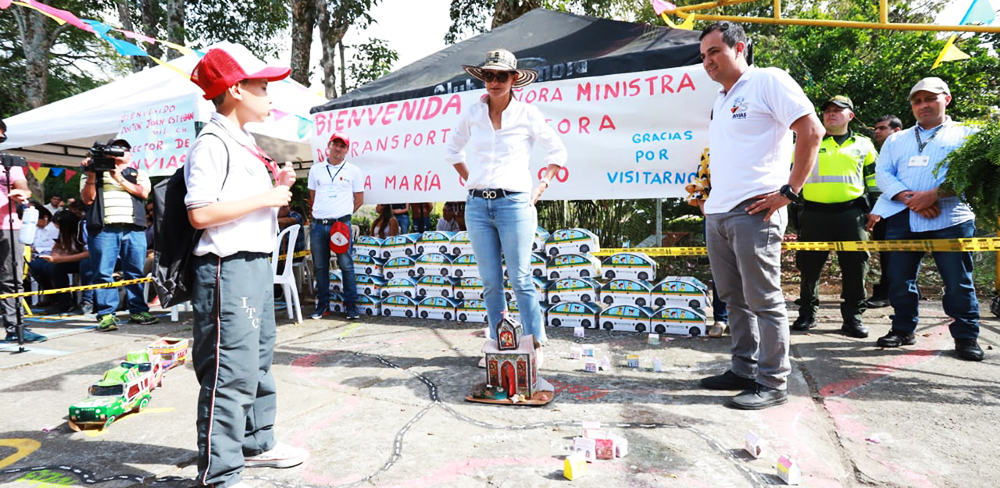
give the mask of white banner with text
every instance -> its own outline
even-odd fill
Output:
[[[708,146],[708,122],[719,88],[700,65],[533,84],[514,92],[519,101],[537,105],[568,149],[568,161],[544,195],[546,200],[665,198],[686,196],[685,186],[693,181],[702,151]],[[406,203],[465,200],[464,183],[452,166],[444,161],[447,140],[461,113],[486,93],[482,89],[330,111],[314,114],[315,130],[311,144],[316,163],[327,160],[327,142],[333,132],[343,132],[352,139],[347,159],[366,173],[365,203]],[[542,150],[536,147],[531,166],[535,180],[542,172]]]

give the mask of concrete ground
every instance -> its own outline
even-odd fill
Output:
[[[727,369],[729,340],[673,336],[656,346],[647,345],[645,334],[590,331],[580,340],[568,329],[551,328],[542,375],[556,386],[556,399],[545,407],[493,406],[466,402],[464,398],[485,373],[476,366],[482,344],[482,324],[364,317],[355,323],[333,318],[292,324],[281,310],[275,368],[279,386],[278,439],[311,450],[312,458],[300,467],[285,470],[257,469],[244,471],[244,479],[253,487],[360,486],[425,487],[514,486],[598,486],[755,487],[780,483],[775,466],[780,454],[790,455],[801,465],[804,486],[992,487],[1000,477],[1000,442],[998,320],[988,315],[979,341],[989,357],[981,364],[956,360],[940,301],[924,301],[917,345],[894,350],[874,348],[875,338],[887,331],[889,309],[870,310],[865,317],[873,336],[863,341],[838,335],[839,313],[832,297],[826,297],[819,327],[810,333],[793,333],[789,404],[757,412],[735,411],[722,406],[730,393],[699,390],[698,379]],[[190,364],[170,371],[145,412],[127,415],[106,430],[72,431],[66,423],[68,406],[84,398],[88,386],[130,350],[141,348],[159,336],[190,337],[189,313],[180,322],[146,326],[127,325],[112,333],[96,333],[89,318],[32,319],[29,326],[51,339],[15,355],[16,346],[0,344],[0,483],[5,486],[187,487],[193,485],[197,383]],[[628,439],[631,451],[626,458],[591,463],[585,476],[571,482],[562,477],[562,466],[581,421],[599,421]],[[570,347],[590,343],[616,366],[610,372],[586,373],[581,360],[569,359]],[[749,430],[768,441],[759,459],[753,459],[742,449]],[[626,354],[640,355],[641,368],[625,368]],[[652,372],[652,358],[661,359],[663,372]]]

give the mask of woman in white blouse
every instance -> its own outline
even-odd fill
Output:
[[[496,328],[507,306],[503,292],[504,282],[501,252],[505,260],[525,334],[533,336],[536,349],[547,340],[536,291],[532,283],[530,265],[532,244],[537,225],[537,215],[534,205],[568,157],[565,147],[537,107],[523,103],[515,98],[512,89],[526,86],[537,78],[537,71],[516,68],[517,60],[509,50],[489,50],[484,66],[463,66],[469,74],[484,82],[487,94],[464,111],[448,142],[447,159],[464,179],[469,190],[465,215],[468,231],[484,285],[484,296],[491,331],[496,338]],[[547,153],[544,159],[547,168],[533,189],[533,176],[529,168],[530,153],[535,142],[540,143]]]

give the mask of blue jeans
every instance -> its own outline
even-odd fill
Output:
[[[502,319],[502,313],[507,309],[504,293],[504,283],[501,253],[505,256],[508,272],[518,306],[524,333],[532,335],[537,342],[544,343],[547,339],[536,292],[531,279],[531,248],[537,225],[537,216],[535,207],[529,204],[529,194],[525,192],[489,200],[471,196],[467,197],[466,218],[468,232],[484,287],[484,296],[491,332],[496,338],[496,328]]]
[[[408,213],[394,215],[399,225],[399,234],[404,234],[409,233],[410,227],[410,217]]]
[[[977,339],[979,334],[979,305],[973,282],[973,261],[971,252],[931,252],[945,284],[945,292],[942,301],[945,314],[954,319],[949,328],[954,339]],[[891,316],[892,330],[911,334],[916,330],[919,314],[919,294],[917,278],[924,252],[908,252],[896,251],[891,253],[888,265],[889,299],[895,313]],[[973,220],[935,231],[911,232],[909,225],[909,211],[905,210],[888,218],[886,226],[886,240],[910,240],[968,238],[974,236],[975,224]]]
[[[329,271],[331,254],[330,243],[330,235],[331,223],[321,223],[318,219],[314,219],[310,226],[310,251],[313,259],[314,273],[317,285],[317,298],[315,312],[320,313],[330,311]],[[337,263],[342,273],[345,310],[349,315],[358,313],[356,306],[358,299],[353,262],[351,255],[353,248],[353,236],[351,236],[350,251],[346,254],[337,254]]]
[[[88,243],[93,274],[93,284],[112,283],[116,265],[120,258],[123,281],[142,278],[147,246],[145,232],[137,227],[121,225],[108,225],[99,232],[90,236]],[[98,318],[115,313],[119,304],[119,293],[117,288],[105,288],[95,290],[96,303],[95,308]],[[133,314],[148,312],[149,308],[144,299],[142,283],[125,286],[129,312]]]

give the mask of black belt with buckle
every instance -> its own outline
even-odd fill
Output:
[[[523,193],[524,192],[514,192],[501,189],[473,189],[468,191],[471,196],[490,200]]]
[[[316,218],[312,219],[313,222],[322,225],[331,225],[335,222],[339,221],[347,223],[351,223],[351,217],[353,217],[349,214],[340,218],[328,219],[320,219]]]

